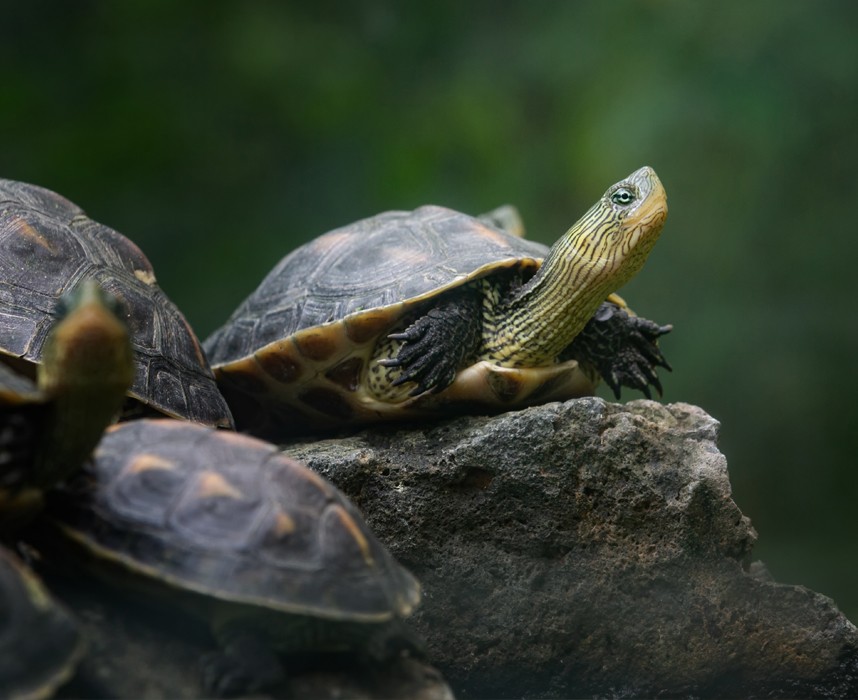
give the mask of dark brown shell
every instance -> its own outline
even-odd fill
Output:
[[[308,468],[281,454],[273,445],[242,435],[171,420],[138,420],[109,428],[95,454],[95,460],[51,503],[51,511],[69,535],[100,556],[169,584],[224,600],[284,612],[340,620],[379,622],[410,613],[419,600],[419,585],[374,537],[355,508],[335,487]]]
[[[136,245],[117,232],[88,218],[79,207],[49,190],[19,182],[0,180],[0,354],[38,364],[45,338],[56,320],[55,310],[60,297],[86,277],[93,278],[125,304],[135,352],[136,376],[129,395],[163,413],[217,426],[232,426],[231,415],[215,384],[213,375],[198,341],[183,315],[159,288],[149,261]]]
[[[295,250],[281,261],[236,311],[224,326],[204,342],[212,365],[223,365],[249,355],[268,344],[288,337],[299,331],[353,317],[400,303],[429,297],[473,278],[478,271],[488,275],[495,269],[508,268],[521,259],[537,266],[547,252],[547,247],[489,226],[479,219],[440,206],[425,206],[411,212],[401,211],[387,212],[332,231]],[[383,326],[372,330],[375,338],[387,328]]]

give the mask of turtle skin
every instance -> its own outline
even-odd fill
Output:
[[[83,653],[83,641],[76,625],[66,610],[53,599],[35,574],[27,568],[21,560],[5,547],[0,546],[0,697],[10,700],[38,700],[51,697],[59,686],[69,679]]]
[[[128,395],[155,412],[220,427],[233,427],[230,411],[219,392],[201,346],[183,315],[158,286],[150,262],[136,245],[116,231],[92,220],[76,205],[56,193],[31,184],[0,179],[0,359],[33,374],[32,365],[39,362],[46,337],[56,320],[59,298],[85,278],[92,278],[124,304],[131,333],[136,365],[135,378]]]
[[[59,530],[58,536],[86,553],[98,572],[126,585],[129,576],[145,589],[159,589],[211,623],[224,651],[216,655],[221,664],[207,663],[206,684],[213,693],[225,695],[266,687],[281,675],[262,662],[267,651],[302,652],[357,649],[373,636],[394,628],[419,604],[420,585],[373,535],[354,506],[331,484],[305,466],[281,454],[275,446],[241,434],[168,419],[142,419],[109,427],[92,460],[70,481],[49,494],[46,516]]]
[[[239,429],[274,438],[298,432],[319,432],[347,424],[412,418],[458,410],[506,410],[520,405],[592,394],[600,378],[595,364],[570,357],[551,368],[497,368],[482,362],[457,372],[460,380],[440,394],[430,391],[392,403],[373,400],[366,388],[376,368],[371,361],[376,343],[402,332],[403,320],[442,304],[469,282],[484,279],[501,293],[528,280],[539,268],[550,248],[499,228],[487,221],[438,206],[425,206],[413,211],[387,212],[335,230],[317,238],[284,257],[222,327],[203,342],[221,389],[232,407]],[[468,340],[467,323],[455,323],[448,332],[442,324],[433,333]],[[613,294],[610,302],[625,309],[625,303]],[[437,345],[436,339],[428,334],[425,344]],[[643,363],[651,353],[645,351],[638,356]],[[655,337],[639,339],[646,344],[655,343]],[[428,362],[428,373],[440,363]],[[451,304],[455,315],[458,300]],[[450,379],[446,369],[441,378]]]

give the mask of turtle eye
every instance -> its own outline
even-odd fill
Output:
[[[635,193],[631,190],[624,187],[620,187],[611,194],[611,201],[616,204],[623,205],[628,205],[635,201],[636,197]]]

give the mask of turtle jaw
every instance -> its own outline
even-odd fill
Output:
[[[116,301],[95,282],[88,279],[69,295],[68,303],[73,306],[66,316],[57,323],[45,344],[38,376],[39,388],[53,399],[73,386],[98,388],[122,398],[135,376],[128,328],[112,309]]]
[[[626,181],[619,183],[608,190],[603,198],[605,206],[614,206],[610,198],[619,188],[625,186],[637,193],[636,205],[618,213],[622,219],[612,235],[617,237],[612,254],[605,262],[611,285],[610,291],[615,291],[627,283],[639,272],[659,237],[668,213],[666,192],[654,170],[648,166],[644,166],[630,175]]]

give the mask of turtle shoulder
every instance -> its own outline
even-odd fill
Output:
[[[171,420],[139,420],[116,426],[106,433],[89,468],[69,486],[54,512],[67,533],[101,556],[171,585],[235,603],[332,619],[382,621],[411,610],[416,601],[418,586],[374,537],[354,507],[335,487],[300,463],[285,457],[272,445],[242,435]]]
[[[522,259],[541,261],[547,251],[546,247],[508,233],[480,219],[439,206],[427,205],[412,211],[390,211],[340,228],[318,237],[283,258],[256,289],[239,307],[226,324],[206,341],[205,346],[213,365],[227,363],[248,355],[264,346],[303,330],[329,324],[360,313],[379,310],[403,302],[426,298],[490,271],[497,265],[512,265]]]

